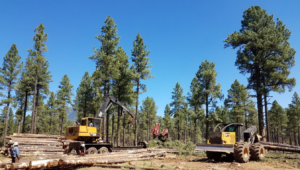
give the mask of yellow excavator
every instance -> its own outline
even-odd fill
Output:
[[[110,108],[112,104],[116,104],[121,107],[121,111],[119,116],[125,116],[126,111],[131,117],[128,123],[129,126],[133,124],[133,119],[134,115],[132,112],[113,96],[108,96],[104,101],[96,118],[88,117],[82,118],[80,124],[75,126],[67,127],[65,137],[70,140],[74,140],[74,142],[70,142],[68,152],[71,153],[75,153],[79,154],[80,147],[84,144],[87,154],[100,154],[113,151],[114,150],[119,150],[137,148],[145,148],[149,145],[145,142],[139,142],[137,147],[114,147],[113,144],[106,141],[102,141],[101,136],[101,128],[103,125],[103,121],[105,116],[106,111]],[[106,129],[106,133],[108,133],[108,129]]]
[[[260,142],[261,136],[257,134],[257,130],[256,126],[252,126],[247,129],[243,131],[243,124],[239,123],[232,123],[228,124],[218,123],[211,134],[210,139],[207,144],[197,144],[196,150],[201,150],[206,152],[208,159],[214,159],[215,161],[219,161],[222,155],[225,155],[231,159],[241,163],[245,163],[249,161],[249,159],[256,160],[262,160],[265,156],[265,150],[264,145]]]

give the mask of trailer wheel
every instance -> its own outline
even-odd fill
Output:
[[[240,163],[244,163],[248,162],[250,158],[250,154],[249,145],[247,143],[239,142],[234,145],[234,157],[235,161],[239,162]]]
[[[265,150],[263,145],[258,143],[255,143],[251,145],[250,149],[251,157],[250,156],[251,160],[261,161],[260,160],[264,159],[265,155]]]
[[[95,147],[90,147],[87,151],[86,150],[87,154],[97,154],[97,149]]]
[[[218,161],[221,159],[222,153],[218,152],[211,152],[207,151],[206,154],[208,158],[208,159],[212,159],[217,162]]]
[[[102,147],[98,150],[98,154],[104,154],[109,152],[107,147]]]

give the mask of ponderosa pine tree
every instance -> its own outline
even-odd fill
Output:
[[[202,86],[202,95],[204,95],[204,100],[206,108],[206,136],[205,134],[206,141],[208,140],[209,132],[209,111],[208,109],[209,105],[213,106],[214,108],[216,101],[217,98],[221,98],[221,85],[219,84],[216,85],[216,78],[217,74],[215,70],[215,63],[213,62],[211,63],[206,60],[204,61],[206,62],[201,62],[201,64],[197,73],[196,72],[196,76],[199,82],[200,86]]]
[[[295,92],[292,99],[292,103],[290,104],[289,105],[287,109],[288,125],[288,129],[290,133],[290,135],[293,135],[295,145],[297,145],[297,143],[300,147],[300,127],[299,129],[300,123],[300,98],[296,92]],[[298,143],[297,140],[297,130],[298,132]]]
[[[63,126],[64,124],[67,120],[67,106],[68,104],[72,104],[71,96],[73,95],[72,92],[73,87],[70,83],[70,81],[67,75],[65,74],[63,77],[61,83],[60,81],[59,89],[56,96],[57,98],[56,102],[58,111],[58,115],[60,120],[59,132],[61,136],[63,133]]]
[[[7,95],[3,100],[2,98],[1,103],[6,104],[6,112],[4,109],[5,115],[5,119],[3,132],[2,137],[3,135],[3,146],[5,146],[5,143],[7,131],[7,127],[9,115],[8,116],[9,112],[10,105],[13,101],[14,99],[12,95],[12,93],[16,88],[16,87],[18,76],[22,69],[22,65],[20,62],[21,57],[18,54],[18,50],[15,44],[13,44],[7,54],[5,55],[2,69],[0,69],[0,86],[4,88],[7,93]]]
[[[31,78],[34,83],[33,92],[33,101],[32,112],[31,125],[31,129],[30,133],[36,133],[37,119],[37,110],[39,105],[39,101],[38,96],[44,97],[39,93],[45,93],[47,96],[49,89],[49,82],[51,82],[51,76],[49,71],[48,70],[49,65],[47,61],[43,56],[43,52],[47,52],[47,47],[45,43],[47,40],[47,34],[43,32],[45,28],[43,24],[42,23],[37,27],[34,30],[36,33],[33,38],[34,43],[33,48],[28,50],[29,54],[29,57],[27,61],[28,63],[28,67],[27,71]]]
[[[283,89],[287,86],[290,90],[295,84],[295,78],[287,78],[290,73],[289,69],[295,64],[295,51],[290,45],[288,41],[291,35],[291,33],[278,18],[276,24],[273,19],[273,15],[269,15],[266,11],[257,6],[253,6],[246,10],[243,15],[243,20],[241,21],[242,27],[239,32],[235,32],[228,36],[225,41],[225,47],[231,47],[234,49],[238,48],[237,57],[235,64],[242,74],[250,74],[247,88],[255,90],[256,94],[258,112],[259,122],[259,133],[265,138],[265,131],[263,110],[262,95],[267,93],[265,89],[270,86]]]
[[[113,80],[112,92],[113,96],[114,96],[125,105],[129,106],[134,104],[134,92],[133,85],[131,81],[132,76],[132,72],[129,68],[128,56],[126,54],[124,50],[120,47],[118,47],[118,48],[115,59],[118,64],[118,68],[117,68],[119,73],[118,77]],[[121,108],[119,105],[118,109],[117,128],[117,146],[120,146],[120,125],[121,117],[119,116],[121,113]],[[125,126],[123,128],[123,141],[125,138]],[[122,124],[125,125],[124,123]]]
[[[172,112],[171,114],[171,108],[170,110],[169,104],[167,104],[164,111],[163,124],[164,128],[167,128],[168,129],[169,137],[172,136],[173,132],[174,134],[173,129],[173,122],[171,116]]]
[[[241,84],[237,81],[239,80],[235,80],[231,87],[228,91],[228,97],[225,101],[227,107],[231,109],[230,111],[232,120],[232,122],[237,122],[241,123],[243,122],[245,123],[245,127],[248,128],[248,122],[247,117],[254,112],[256,112],[256,109],[252,107],[251,103],[252,101],[253,100],[249,99],[249,93],[244,85]]]
[[[76,91],[76,96],[74,102],[74,108],[77,113],[77,120],[81,120],[82,117],[87,117],[92,115],[89,114],[93,114],[93,106],[92,108],[93,100],[93,94],[92,77],[90,77],[88,71],[87,73],[86,71],[81,80],[81,82],[79,86]]]
[[[173,107],[172,111],[172,115],[176,121],[177,126],[178,140],[182,139],[181,138],[180,133],[180,126],[182,122],[181,122],[183,118],[183,112],[182,110],[184,106],[185,100],[185,96],[183,96],[183,90],[178,82],[177,81],[175,88],[173,88],[172,96],[172,100],[173,100],[170,104],[171,107]]]
[[[95,37],[99,40],[101,44],[101,48],[99,49],[94,48],[94,52],[96,53],[89,57],[91,59],[95,61],[96,63],[96,69],[94,73],[93,74],[93,79],[96,80],[101,80],[96,82],[101,83],[101,86],[103,86],[103,92],[104,100],[110,93],[112,81],[112,80],[118,76],[117,63],[116,65],[115,59],[117,48],[119,41],[120,37],[117,36],[117,26],[114,21],[110,16],[107,16],[105,23],[106,25],[101,28],[101,35]],[[109,110],[106,114],[106,117],[104,117],[103,127],[103,140],[108,143],[108,134],[106,134],[106,129],[108,129],[109,123],[108,125],[109,119]]]
[[[49,100],[48,98],[47,105],[46,104],[45,109],[48,115],[48,119],[49,129],[48,131],[49,135],[53,134],[54,130],[58,128],[56,127],[59,126],[57,115],[57,111],[56,96],[54,92],[51,92],[50,95]]]
[[[197,129],[197,121],[200,120],[201,120],[203,125],[204,121],[202,120],[204,111],[202,107],[202,106],[205,102],[203,92],[202,94],[203,88],[198,81],[197,77],[194,77],[191,83],[190,87],[190,91],[188,94],[187,100],[191,108],[193,109],[194,113],[193,117],[194,125],[194,143],[196,143]],[[202,131],[204,131],[204,125],[201,127],[203,128]],[[204,134],[203,132],[202,135]]]
[[[131,58],[133,63],[132,68],[134,74],[133,79],[135,83],[136,89],[136,108],[135,127],[135,145],[137,145],[138,127],[138,118],[139,94],[146,91],[146,85],[141,83],[142,82],[140,81],[154,77],[150,75],[151,70],[149,68],[151,67],[148,56],[150,52],[146,50],[146,45],[144,45],[144,43],[143,39],[140,34],[137,34],[136,39],[133,43],[134,50],[133,48],[132,52],[131,50],[132,56]]]
[[[270,114],[270,131],[272,134],[273,141],[279,143],[284,143],[284,130],[287,125],[287,116],[284,109],[280,106],[276,100],[272,103],[272,106],[269,112]],[[280,139],[281,137],[281,141]]]
[[[157,110],[158,108],[155,103],[154,99],[147,96],[145,100],[142,101],[141,112],[145,115],[144,118],[146,123],[147,129],[147,141],[150,141],[150,133],[152,126],[155,122]]]
[[[12,135],[14,132],[14,116],[12,108],[10,107],[9,111],[8,126],[7,135]]]
[[[20,80],[18,82],[18,91],[17,95],[21,98],[20,99],[24,97],[24,107],[21,106],[21,102],[19,105],[23,108],[23,114],[22,118],[23,120],[22,129],[22,133],[25,133],[25,123],[27,119],[25,119],[26,117],[26,113],[28,109],[28,100],[32,94],[33,92],[34,82],[33,80],[34,78],[32,74],[30,74],[31,65],[32,61],[33,58],[29,57],[27,59],[26,57],[26,62],[25,67],[22,72]]]

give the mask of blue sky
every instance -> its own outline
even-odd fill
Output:
[[[151,52],[149,56],[152,65],[151,72],[155,78],[144,81],[147,86],[148,91],[140,96],[140,103],[148,96],[154,98],[159,108],[158,115],[162,115],[166,104],[171,103],[171,93],[177,82],[182,86],[185,96],[189,91],[190,84],[202,61],[207,60],[216,64],[217,80],[222,86],[223,95],[227,96],[227,91],[236,78],[242,84],[247,85],[247,76],[242,75],[234,64],[236,57],[236,51],[229,48],[225,49],[223,41],[230,34],[240,29],[243,11],[251,6],[259,5],[269,13],[274,15],[274,19],[280,18],[292,34],[289,42],[296,51],[300,51],[300,25],[299,21],[300,12],[299,7],[300,1],[223,1],[219,0],[209,1],[179,1],[175,0],[169,1],[142,1],[138,0],[96,1],[60,1],[56,0],[48,1],[39,1],[35,0],[27,1],[18,0],[13,1],[0,1],[0,56],[4,57],[10,48],[12,44],[16,44],[23,62],[28,55],[27,50],[33,46],[34,28],[43,22],[48,38],[47,45],[49,50],[44,54],[49,62],[53,81],[50,85],[50,90],[56,92],[60,81],[64,74],[67,74],[74,88],[74,95],[85,70],[91,75],[95,69],[95,63],[87,57],[93,54],[93,47],[100,48],[100,43],[94,36],[100,34],[105,19],[109,14],[118,26],[118,34],[121,38],[120,45],[130,57],[136,35],[140,33],[147,47]],[[300,86],[296,85],[292,92],[279,93],[270,93],[273,97],[270,101],[277,100],[282,107],[287,107],[291,101],[293,93],[300,90]],[[298,53],[296,53],[296,66],[292,68],[290,76],[300,80],[298,61]]]

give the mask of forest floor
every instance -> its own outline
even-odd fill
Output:
[[[117,164],[124,167],[119,169],[126,170],[128,166],[133,167],[137,167],[136,170],[140,167],[151,168],[177,170],[177,169],[192,170],[252,170],[281,170],[288,169],[293,170],[300,169],[300,154],[294,154],[279,152],[272,152],[267,154],[266,158],[262,161],[258,162],[254,161],[251,161],[247,163],[236,163],[225,159],[227,158],[223,156],[220,162],[215,162],[211,160],[208,160],[204,154],[200,154],[196,156],[185,156],[175,155],[165,158],[160,158],[154,159],[147,161],[137,161],[129,163]],[[112,170],[111,168],[89,167],[85,168],[79,168],[76,170]]]

